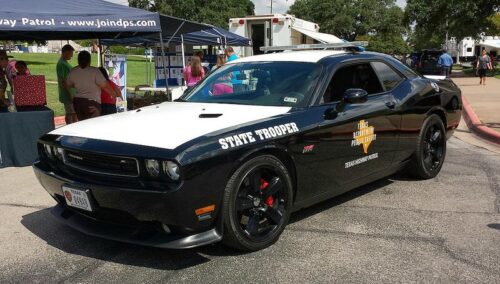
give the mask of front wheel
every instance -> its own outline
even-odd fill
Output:
[[[444,162],[446,154],[446,134],[443,122],[438,115],[433,114],[424,121],[423,126],[417,140],[416,150],[412,158],[408,167],[409,173],[417,178],[426,179],[434,178],[440,171]]]
[[[223,205],[224,236],[223,243],[234,248],[246,251],[256,251],[268,247],[277,241],[289,220],[293,197],[292,183],[288,171],[281,161],[273,156],[263,155],[252,159],[243,164],[231,177],[225,189]]]

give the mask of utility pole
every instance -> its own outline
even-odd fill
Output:
[[[270,13],[273,14],[273,0],[270,0]]]

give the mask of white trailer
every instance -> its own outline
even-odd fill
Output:
[[[229,31],[234,33],[251,39],[253,43],[253,47],[235,47],[235,52],[241,56],[248,56],[261,54],[260,47],[277,46],[284,46],[304,44],[325,43],[340,43],[344,41],[333,35],[319,32],[319,26],[315,23],[299,19],[290,14],[274,14],[270,15],[249,16],[242,18],[233,18],[229,19]]]

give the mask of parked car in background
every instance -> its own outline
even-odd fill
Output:
[[[423,50],[418,62],[417,63],[415,67],[416,70],[420,73],[426,75],[436,75],[441,73],[441,69],[439,65],[438,66],[438,61],[439,57],[443,54],[443,50],[430,49],[432,50]]]

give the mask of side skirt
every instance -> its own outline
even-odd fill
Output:
[[[295,212],[318,203],[332,198],[340,195],[346,192],[359,187],[391,175],[405,168],[405,167],[409,161],[406,161],[401,163],[379,171],[372,174],[362,179],[356,180],[350,183],[345,185],[341,188],[337,190],[333,191],[329,191],[303,201],[294,204],[292,211]]]

